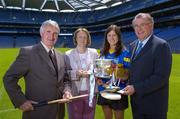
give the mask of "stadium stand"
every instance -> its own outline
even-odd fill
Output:
[[[92,40],[92,46],[90,47],[99,48],[102,46],[104,37],[104,32],[107,27],[112,24],[116,24],[120,26],[122,30],[124,43],[127,46],[136,39],[135,35],[131,26],[132,19],[137,13],[142,12],[150,12],[155,19],[155,34],[167,40],[169,43],[173,51],[177,53],[180,52],[180,36],[178,32],[180,31],[180,1],[176,0],[177,1],[169,0],[132,0],[121,4],[107,9],[77,12],[52,12],[36,11],[28,10],[14,9],[0,8],[0,16],[4,16],[0,20],[0,48],[15,47],[20,47],[37,43],[40,39],[39,34],[39,29],[40,25],[44,20],[51,19],[56,21],[60,24],[61,28],[61,33],[58,41],[56,47],[68,47],[73,48],[74,46],[72,39],[72,35],[75,30],[79,27],[85,27],[91,32]]]
[[[3,48],[11,48],[15,45],[15,41],[14,37],[9,34],[2,34],[4,35],[0,35],[0,47]]]

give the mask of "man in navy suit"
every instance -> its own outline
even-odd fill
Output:
[[[160,38],[159,38],[153,34],[154,22],[154,21],[150,14],[144,13],[138,13],[133,20],[132,24],[136,34],[138,38],[138,40],[133,43],[132,46],[132,52],[130,74],[129,85],[124,89],[125,93],[126,94],[131,96],[131,103],[133,115],[133,119],[167,119],[168,104],[169,86],[169,78],[171,70],[172,58],[172,56],[170,48],[166,41]]]

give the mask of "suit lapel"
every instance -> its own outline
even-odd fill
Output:
[[[61,76],[65,76],[62,74],[66,73],[64,72],[66,69],[64,59],[64,57],[59,53],[57,52],[59,51],[54,50],[55,52],[57,64],[58,70],[57,74],[58,72],[58,82],[62,79],[64,78]]]
[[[61,60],[63,60],[60,54],[55,50],[54,49],[56,57],[56,59],[58,68],[58,72],[60,69],[62,63],[63,65],[63,61]]]
[[[131,45],[132,47],[132,51],[131,60],[134,60],[136,56],[133,55],[135,55],[135,51],[137,47],[138,43],[138,40],[134,41]]]
[[[52,69],[55,71],[55,69],[51,60],[52,59],[50,59],[48,54],[40,42],[38,45],[39,51],[38,49],[38,53],[41,57],[51,68]]]
[[[139,57],[143,56],[143,54],[147,52],[150,48],[152,41],[153,36],[150,37],[150,38],[142,49],[139,53],[140,54],[136,54],[138,55],[134,57],[134,60],[138,59]]]

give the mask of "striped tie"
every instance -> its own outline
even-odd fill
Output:
[[[137,56],[141,50],[143,45],[143,43],[141,42],[139,42],[135,52],[135,56]]]

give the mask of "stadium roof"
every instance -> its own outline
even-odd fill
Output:
[[[121,4],[125,2],[129,1],[131,0],[0,0],[0,6],[1,8],[14,9],[31,10],[42,11],[46,11],[63,12],[71,12],[84,11],[88,11],[102,9],[112,7]]]

